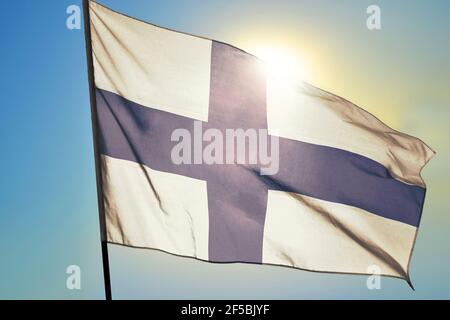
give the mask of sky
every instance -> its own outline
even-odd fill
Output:
[[[427,185],[427,197],[410,269],[415,291],[400,279],[382,278],[381,290],[367,290],[365,276],[320,274],[280,267],[243,264],[212,264],[149,250],[109,246],[113,298],[126,299],[435,299],[450,298],[450,216],[450,173],[447,166],[450,161],[450,43],[447,38],[450,33],[450,2],[443,0],[421,1],[417,0],[377,1],[353,0],[331,1],[280,0],[276,1],[254,0],[201,1],[173,0],[164,1],[124,0],[104,0],[99,2],[126,14],[166,27],[226,42],[252,52],[262,48],[276,48],[298,61],[306,81],[358,104],[394,128],[420,138],[438,153],[422,173]],[[0,35],[3,41],[0,63],[1,70],[0,157],[0,299],[104,299],[104,294],[86,60],[83,30],[66,29],[66,8],[71,4],[82,5],[80,0],[41,1],[0,1]],[[381,9],[382,30],[371,31],[366,28],[366,7],[376,3]],[[81,290],[68,290],[66,269],[70,264],[81,267]]]

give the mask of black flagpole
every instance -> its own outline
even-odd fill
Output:
[[[99,143],[97,123],[97,112],[96,97],[92,51],[89,5],[89,0],[83,0],[83,11],[86,47],[90,99],[93,139],[95,163],[96,172],[97,192],[99,215],[103,268],[105,292],[105,296],[106,300],[111,300],[112,297],[111,292],[111,286],[109,265],[105,218],[104,203],[103,195],[102,178],[101,164],[99,152]]]

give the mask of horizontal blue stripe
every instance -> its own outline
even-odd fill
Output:
[[[324,200],[357,207],[386,218],[403,222],[413,226],[418,226],[424,201],[425,189],[420,187],[406,184],[393,178],[385,167],[370,159],[344,150],[287,139],[280,138],[280,172],[273,176],[257,176],[270,189],[294,192]],[[142,106],[108,91],[97,89],[97,109],[101,141],[100,145],[101,153],[116,158],[137,162],[156,170],[179,174],[205,180],[212,174],[215,166],[195,165],[176,165],[171,162],[170,153],[174,143],[170,141],[172,131],[178,128],[184,128],[193,132],[193,119]],[[247,176],[246,167],[242,165],[242,176]],[[236,173],[236,167],[231,171]]]

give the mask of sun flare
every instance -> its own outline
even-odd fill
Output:
[[[300,81],[304,80],[305,76],[305,69],[300,60],[286,50],[281,49],[273,47],[260,47],[250,51],[263,61],[267,74],[272,77],[283,78],[291,80],[295,80]]]

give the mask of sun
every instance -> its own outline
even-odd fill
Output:
[[[290,54],[288,50],[284,50],[280,48],[272,47],[257,47],[249,51],[253,54],[262,60],[265,69],[268,76],[273,77],[285,79],[285,80],[302,81],[305,79],[305,68],[300,59],[292,54]]]

